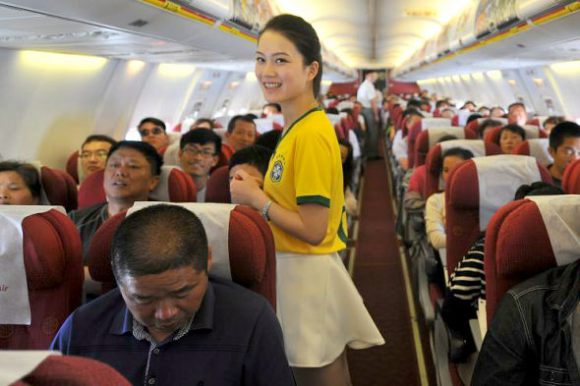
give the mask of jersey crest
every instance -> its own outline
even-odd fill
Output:
[[[271,181],[276,183],[281,181],[283,172],[284,169],[283,164],[280,160],[277,160],[274,164],[270,174]]]

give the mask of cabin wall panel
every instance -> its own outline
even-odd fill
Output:
[[[578,103],[578,97],[580,94],[580,61],[553,65],[545,67],[545,74],[551,88],[553,89],[555,97],[562,109],[562,113],[567,117],[574,120],[580,119],[580,103]]]

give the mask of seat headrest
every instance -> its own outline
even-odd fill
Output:
[[[72,177],[65,171],[44,166],[39,161],[33,161],[29,163],[37,168],[39,173],[41,188],[41,194],[40,201],[42,205],[48,205],[63,206],[68,211],[76,209],[78,205],[78,201],[76,183]]]
[[[533,138],[535,139],[530,139],[523,142],[514,149],[514,154],[521,155],[528,155],[536,158],[541,165],[547,166],[553,163],[553,159],[548,150],[549,148],[549,138]]]
[[[104,182],[104,170],[99,170],[86,177],[79,186],[78,195],[78,206],[80,209],[101,203],[106,202],[106,197],[103,184]]]
[[[442,128],[451,127],[451,119],[445,118],[422,118],[421,121],[421,126],[422,130],[434,128]]]
[[[486,148],[483,140],[463,140],[459,139],[457,140],[452,140],[443,142],[440,144],[441,148],[441,154],[450,149],[457,147],[471,151],[475,157],[482,157],[486,155]]]
[[[218,203],[230,203],[231,199],[229,185],[230,184],[229,177],[229,167],[225,165],[218,168],[211,173],[210,177],[207,182],[206,187],[206,191],[205,202]]]
[[[465,139],[466,137],[465,129],[458,127],[449,126],[447,127],[443,127],[431,128],[427,130],[429,147],[433,146],[442,138],[446,136],[451,135],[457,137],[457,139]]]
[[[562,181],[562,186],[565,192],[571,194],[580,194],[580,158],[567,166],[564,173]]]
[[[195,202],[197,191],[194,183],[191,177],[176,166],[162,166],[158,184],[154,190],[149,194],[151,200],[158,201],[181,202]]]

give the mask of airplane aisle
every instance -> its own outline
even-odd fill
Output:
[[[423,354],[429,370],[420,370],[416,353],[403,270],[399,253],[399,243],[396,237],[394,216],[386,168],[384,160],[373,160],[366,163],[359,221],[359,228],[356,244],[356,254],[353,279],[373,318],[386,341],[385,345],[364,350],[348,350],[348,358],[353,386],[406,386],[435,384],[432,364],[429,354]]]

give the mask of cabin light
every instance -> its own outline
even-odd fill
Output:
[[[471,78],[470,80],[470,75],[468,74],[463,74],[459,77],[462,77],[460,78],[466,82],[470,82]]]
[[[211,80],[208,80],[201,82],[200,86],[200,90],[208,90],[212,84],[212,82]]]
[[[245,81],[250,82],[256,82],[257,80],[256,76],[254,72],[247,72],[245,77]]]
[[[233,82],[230,82],[228,87],[230,88],[228,89],[235,89],[239,86],[240,82],[238,81],[232,81]]]
[[[486,72],[486,75],[493,80],[500,80],[502,79],[502,75],[501,71],[497,70],[492,70],[494,71],[490,71]]]
[[[483,81],[484,79],[483,74],[481,73],[475,73],[471,74],[472,78],[477,81]]]
[[[452,78],[453,82],[459,83],[460,81],[460,77],[457,75],[453,75]]]
[[[533,81],[535,85],[539,88],[543,87],[544,85],[544,80],[541,78],[533,78]]]
[[[570,62],[563,62],[550,65],[551,69],[558,74],[563,75],[576,75],[580,73],[580,61],[572,61]]]
[[[26,50],[20,52],[20,60],[23,65],[33,67],[37,67],[46,70],[79,71],[94,71],[100,69],[107,63],[107,59],[102,57],[56,53],[49,52],[31,51]]]
[[[165,77],[178,78],[185,77],[189,76],[193,74],[195,70],[195,66],[190,64],[178,63],[161,63],[158,67],[158,74]]]
[[[512,86],[516,86],[516,81],[512,79],[508,79],[507,82],[509,84]]]
[[[242,115],[244,115],[248,113],[249,112],[248,108],[240,108],[239,110],[239,114]]]
[[[127,73],[130,75],[134,75],[138,73],[144,68],[145,64],[146,63],[140,60],[131,60],[127,62]]]

